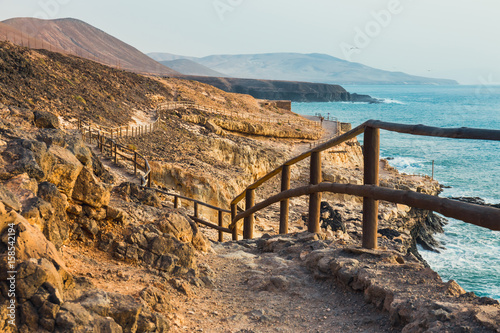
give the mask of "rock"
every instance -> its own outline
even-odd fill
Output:
[[[140,202],[145,205],[158,208],[162,207],[160,198],[156,195],[156,193],[150,190],[145,190],[139,198]]]
[[[131,296],[124,295],[113,293],[108,293],[111,302],[111,306],[109,310],[108,316],[112,318],[122,327],[124,332],[128,332],[133,333],[137,332],[137,330],[139,315],[142,310],[142,305]]]
[[[113,221],[123,224],[126,222],[129,217],[128,213],[121,209],[116,207],[110,206],[109,205],[106,209],[106,218]]]
[[[77,303],[69,302],[65,302],[58,313],[55,321],[57,326],[55,332],[61,333],[72,332],[92,332],[92,324],[93,318],[91,315],[84,307]]]
[[[455,281],[453,280],[449,280],[445,285],[445,292],[450,295],[455,296],[460,296],[466,293],[464,289]]]
[[[85,215],[86,216],[91,219],[93,219],[99,221],[106,219],[107,211],[105,208],[93,209],[91,206],[83,205],[82,210]]]
[[[0,184],[0,201],[7,207],[14,210],[15,211],[20,212],[21,210],[21,204],[19,201],[12,192],[7,189],[3,184]]]
[[[327,201],[322,201],[320,209],[321,216],[320,220],[321,228],[329,229],[333,231],[341,230],[342,232],[346,232],[346,227],[344,222],[342,221],[342,217],[338,210],[334,210]]]
[[[193,239],[193,230],[190,222],[187,217],[179,213],[171,212],[167,212],[156,224],[159,230],[165,234],[169,234],[173,236],[179,240],[183,242],[191,242]]]
[[[26,325],[30,330],[37,331],[38,329],[38,325],[39,317],[37,311],[33,305],[28,301],[23,303],[22,303],[19,308],[20,312],[20,320],[22,324],[22,325]]]
[[[16,176],[8,180],[3,184],[17,199],[20,203],[23,209],[27,201],[35,197],[38,190],[38,182],[34,179],[29,177],[28,174],[24,173]]]
[[[99,317],[94,320],[94,332],[107,333],[122,333],[123,331],[122,327],[115,322],[115,320],[109,317],[101,318],[103,317]],[[145,331],[138,331],[141,332],[147,332]]]
[[[20,215],[14,212],[7,213],[0,208],[0,235],[3,242],[7,241],[7,238],[3,236],[6,234],[8,225],[11,223],[15,224],[15,232],[17,236],[15,250],[16,248],[16,259],[19,261],[24,261],[33,258],[37,259],[44,258],[58,265],[58,269],[64,268],[63,262],[58,252],[53,244],[47,240],[40,230],[30,224]],[[0,204],[1,208],[4,204]]]
[[[139,294],[141,298],[146,302],[152,310],[159,312],[164,312],[171,311],[172,307],[169,302],[169,300],[165,292],[153,286],[149,286],[141,291]]]
[[[47,230],[46,235],[49,235],[48,239],[51,240],[59,238],[60,242],[54,242],[57,248],[61,246],[63,242],[69,238],[69,234],[68,219],[66,211],[68,206],[67,197],[59,192],[57,188],[54,184],[47,182],[43,182],[39,184],[37,196],[49,203],[50,203],[54,210],[54,218],[53,223],[49,224]],[[58,234],[56,237],[52,237],[52,233]]]
[[[93,168],[93,154],[91,150],[87,146],[80,136],[67,135],[65,141],[66,146],[67,144],[67,149],[72,152],[75,156],[85,167],[89,168]]]
[[[61,304],[63,301],[62,297],[65,285],[59,272],[51,262],[43,258],[38,260],[32,259],[21,263],[17,268],[17,297],[20,299],[31,299],[39,290],[42,285],[49,294],[48,300],[55,304]]]
[[[49,112],[43,111],[35,111],[34,115],[35,125],[40,128],[53,128],[55,129],[60,127],[59,120],[57,116]]]
[[[66,140],[66,136],[64,132],[62,130],[58,129],[42,129],[44,130],[40,130],[39,134],[37,135],[36,139],[43,142],[49,147],[53,145],[56,145],[65,148],[67,147]]]
[[[47,149],[46,144],[42,142],[21,139],[15,140],[9,142],[6,149],[1,153],[6,163],[5,170],[2,174],[2,179],[9,179],[20,174],[27,173],[29,177],[40,181],[45,177],[45,173],[40,164],[44,164],[48,159]]]
[[[80,216],[77,221],[77,222],[81,227],[82,229],[92,235],[92,238],[95,238],[99,232],[100,231],[99,227],[97,223],[94,219],[89,218],[85,216]]]
[[[48,151],[51,158],[51,163],[48,165],[42,165],[42,167],[46,172],[46,180],[56,185],[59,190],[69,197],[71,197],[73,190],[76,185],[77,179],[83,170],[83,166],[73,154],[67,149],[57,146],[51,146]]]
[[[67,213],[73,215],[78,216],[82,213],[83,209],[82,206],[74,204],[70,203],[72,204],[69,204],[67,210],[66,208]]]
[[[188,282],[185,281],[180,279],[171,279],[169,281],[172,286],[180,292],[184,294],[189,297],[191,297],[193,294],[192,290]]]
[[[83,168],[80,173],[76,181],[73,191],[72,198],[95,208],[100,208],[109,204],[110,198],[110,190],[105,186],[99,183],[92,174],[87,168]]]
[[[156,313],[152,313],[148,311],[142,311],[139,317],[138,322],[137,332],[166,332],[170,330],[170,326],[166,318],[162,314]]]
[[[115,180],[113,176],[103,165],[97,156],[91,151],[92,165],[92,169],[95,176],[99,178],[102,182],[109,184],[111,184],[115,182]]]
[[[500,308],[493,306],[480,306],[475,312],[474,317],[477,321],[489,329],[497,331],[495,332],[500,332],[500,325],[499,327],[500,319]]]

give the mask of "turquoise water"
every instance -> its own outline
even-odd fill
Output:
[[[500,129],[500,86],[346,86],[347,91],[371,95],[384,100],[379,104],[353,103],[294,103],[292,107],[296,113],[311,115],[319,113],[325,116],[337,117],[340,121],[353,123],[353,127],[371,119],[410,124],[422,124],[440,127],[467,127]],[[441,197],[460,196],[480,197],[490,203],[500,203],[500,142],[449,139],[415,136],[381,131],[381,158],[392,158],[390,163],[404,173],[431,174],[433,159],[435,163],[435,177],[440,183],[452,187],[442,192]],[[479,295],[500,299],[500,232],[495,232],[458,221],[450,219],[444,234],[436,236],[447,248],[438,254],[420,249],[422,255],[444,280],[454,279],[468,291],[473,291]]]

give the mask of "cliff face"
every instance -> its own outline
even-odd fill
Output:
[[[290,100],[296,102],[320,102],[343,101],[352,101],[351,94],[339,85],[288,81],[264,80],[229,78],[194,76],[180,76],[183,78],[200,82],[212,85],[224,91],[250,95],[258,99],[281,100]]]

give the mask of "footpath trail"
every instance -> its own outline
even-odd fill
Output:
[[[197,260],[213,269],[214,283],[213,288],[197,288],[188,296],[176,297],[175,304],[178,314],[174,322],[173,332],[225,332],[229,333],[272,332],[363,332],[369,333],[384,332],[398,332],[391,327],[387,314],[380,312],[371,305],[365,303],[361,293],[354,293],[327,281],[316,281],[295,256],[281,257],[274,253],[261,253],[257,248],[256,241],[241,241],[237,243],[230,243],[213,244],[214,253],[201,256]]]

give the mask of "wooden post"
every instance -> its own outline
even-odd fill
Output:
[[[152,129],[152,124],[150,124],[150,134],[153,130]]]
[[[129,128],[127,125],[126,131],[126,135],[128,138],[129,134]]]
[[[320,233],[320,215],[321,193],[319,192],[317,193],[310,194],[309,201],[309,210],[308,231],[312,233]],[[310,165],[310,185],[316,185],[322,182],[321,164],[321,152],[312,152],[311,156]]]
[[[246,239],[252,239],[253,237],[254,221],[254,214],[251,214],[251,215],[245,218],[244,219],[244,223],[243,238]],[[248,189],[246,192],[246,204],[245,209],[247,210],[253,207],[255,203],[255,193],[254,189]]]
[[[432,180],[434,180],[434,176],[435,162],[436,161],[432,160]]]
[[[90,124],[88,129],[89,137],[89,143],[92,144],[92,136],[91,127]]]
[[[117,145],[115,142],[114,146],[115,160],[115,164],[117,164],[118,160],[117,149]]]
[[[199,218],[199,214],[198,203],[196,202],[194,202],[194,217]]]
[[[177,209],[179,208],[179,197],[175,196],[174,199],[174,208]]]
[[[223,212],[219,210],[218,213],[218,225],[221,227],[223,227]],[[218,236],[218,240],[219,242],[223,242],[223,231],[221,231],[219,230]]]
[[[137,175],[137,154],[138,153],[134,152],[134,175]]]
[[[378,128],[366,127],[364,135],[364,185],[379,185],[379,162],[380,140],[380,131]],[[378,201],[371,198],[363,197],[363,224],[362,247],[369,249],[377,249],[378,214]]]
[[[279,234],[288,234],[289,212],[289,199],[285,199],[280,202],[280,219]],[[281,190],[282,192],[290,189],[290,165],[284,165],[282,169],[282,173]]]
[[[151,187],[151,181],[152,183],[151,174],[152,174],[151,169],[148,175],[148,180],[147,187]]]
[[[237,205],[233,204],[231,204],[231,221],[233,221],[237,214]],[[238,229],[236,224],[232,230],[232,239],[233,241],[237,241],[238,239]]]
[[[102,155],[104,150],[104,145],[105,139],[103,135],[101,137],[101,142],[100,149]]]
[[[120,137],[122,137],[122,127],[119,128]]]
[[[99,150],[100,146],[100,131],[98,131],[97,134],[97,147]]]
[[[113,129],[110,129],[111,140],[113,140]]]

